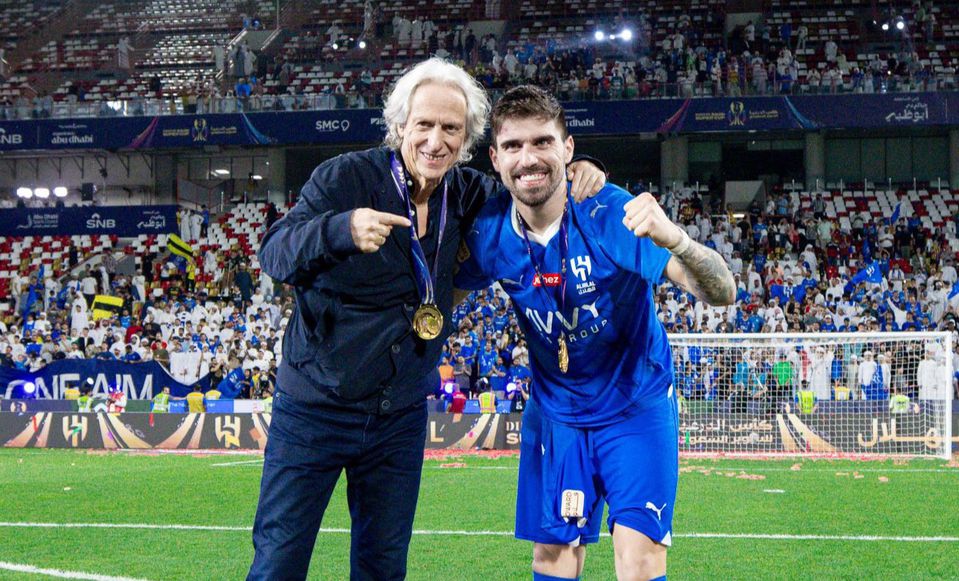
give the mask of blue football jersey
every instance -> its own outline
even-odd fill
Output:
[[[503,194],[490,199],[480,213],[461,250],[459,267],[454,283],[457,288],[476,290],[498,281],[512,299],[518,320],[528,342],[534,381],[531,394],[547,418],[574,426],[600,426],[632,413],[645,402],[665,394],[672,381],[672,359],[664,328],[658,319],[653,299],[653,287],[659,282],[671,255],[647,238],[638,238],[623,225],[624,205],[633,197],[618,186],[608,185],[594,197],[578,204],[569,199],[568,233],[565,308],[559,313],[559,287],[534,287],[535,273],[519,224],[511,196]],[[560,272],[561,254],[560,235],[553,235],[544,246],[531,240],[532,253],[545,279]],[[569,368],[565,374],[559,370],[557,336],[560,330],[569,346]]]

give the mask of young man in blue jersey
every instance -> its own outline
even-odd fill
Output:
[[[556,100],[539,88],[526,86],[510,90],[494,107],[490,156],[510,194],[489,199],[466,238],[454,284],[459,289],[480,289],[497,280],[510,296],[529,345],[533,375],[530,402],[524,414],[515,536],[534,542],[533,580],[578,579],[585,559],[585,545],[598,540],[604,502],[610,506],[608,524],[613,538],[618,579],[664,579],[678,472],[678,434],[671,354],[665,331],[656,316],[652,287],[664,276],[711,305],[731,304],[735,294],[734,278],[719,254],[696,243],[668,218],[650,193],[635,198],[619,187],[608,185],[593,198],[577,205],[568,196],[564,167],[573,154],[573,141],[566,131],[564,112]]]

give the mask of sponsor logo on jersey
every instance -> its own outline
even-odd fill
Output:
[[[599,201],[595,201],[596,206],[590,210],[589,215],[591,219],[595,219],[596,215],[600,209],[607,208],[610,206],[606,205],[602,205]]]
[[[596,300],[592,303],[575,307],[568,319],[561,311],[550,311],[544,312],[527,307],[524,314],[540,334],[548,337],[553,335],[554,322],[561,324],[565,332],[567,342],[571,343],[598,333],[608,324],[608,319],[600,316]]]
[[[560,273],[546,273],[541,276],[539,275],[534,275],[533,282],[533,287],[539,287],[543,286],[550,287],[555,287],[560,286],[562,277]]]
[[[516,280],[508,278],[503,278],[499,279],[499,283],[504,289],[508,286],[520,288],[520,289],[524,288],[523,281],[524,276],[521,275],[519,280]]]

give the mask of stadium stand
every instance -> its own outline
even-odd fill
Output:
[[[543,84],[569,100],[829,92],[876,93],[954,88],[959,46],[958,10],[953,4],[908,6],[894,12],[887,6],[872,7],[866,3],[807,2],[800,5],[772,0],[754,22],[726,28],[725,1],[705,0],[694,2],[526,2],[513,6],[490,6],[475,0],[418,3],[384,2],[371,9],[356,0],[335,6],[316,0],[291,3],[281,14],[283,28],[255,44],[240,60],[245,70],[238,71],[236,49],[244,45],[262,19],[276,20],[271,2],[141,0],[99,3],[77,17],[75,3],[39,2],[7,4],[0,40],[7,48],[8,76],[0,87],[4,118],[25,118],[17,100],[52,94],[55,102],[169,99],[173,106],[123,108],[128,115],[194,111],[188,97],[232,101],[229,111],[245,105],[235,104],[236,79],[249,76],[252,94],[301,96],[296,108],[336,108],[377,106],[383,90],[411,62],[436,54],[463,61],[492,91],[525,81]],[[55,116],[116,114],[116,107],[43,107]],[[504,25],[474,35],[468,23],[486,17],[488,10],[508,19]],[[629,40],[593,42],[594,31],[604,30],[607,36],[627,27],[635,31]],[[28,17],[36,47],[28,52],[15,47]],[[901,20],[905,29],[893,39],[878,26]],[[228,110],[224,103],[206,110]],[[332,93],[333,99],[312,97]],[[122,39],[130,49],[117,48]]]

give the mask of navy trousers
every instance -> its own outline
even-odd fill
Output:
[[[424,401],[388,416],[338,410],[306,403],[282,395],[275,399],[253,532],[255,555],[247,580],[300,580],[306,578],[317,534],[332,493],[342,471],[346,471],[348,504],[351,517],[350,580],[397,580],[405,578],[408,551],[422,470],[428,412]]]

